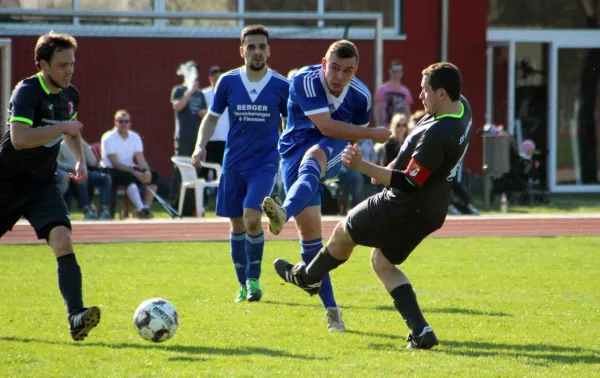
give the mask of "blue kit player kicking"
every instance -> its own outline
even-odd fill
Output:
[[[280,233],[284,225],[293,216],[299,232],[302,260],[308,263],[315,257],[322,247],[321,214],[321,182],[336,177],[342,167],[341,154],[350,141],[369,139],[382,143],[388,140],[391,134],[387,128],[381,127],[369,128],[371,113],[371,97],[368,87],[355,77],[359,61],[358,49],[351,41],[339,40],[330,46],[321,64],[305,67],[294,76],[290,89],[287,124],[279,143],[279,148],[286,199],[283,206],[268,196],[264,199],[263,208],[269,219],[269,231],[276,235]],[[322,281],[319,294],[325,308],[329,331],[345,331],[340,310],[335,300],[330,279],[327,275]]]
[[[230,219],[231,227],[230,239],[231,255],[240,287],[235,302],[261,300],[262,292],[259,282],[264,245],[264,235],[261,224],[262,209],[261,204],[265,196],[269,196],[273,189],[279,166],[279,155],[277,147],[283,117],[287,115],[286,106],[289,94],[289,80],[269,68],[266,64],[270,54],[268,29],[261,25],[253,25],[242,29],[240,53],[245,62],[244,66],[226,73],[220,77],[215,90],[215,96],[209,111],[202,122],[196,149],[191,162],[199,168],[206,157],[206,146],[213,134],[220,116],[228,116],[230,120],[230,129],[227,137],[223,165],[223,170],[218,189],[216,214]]]

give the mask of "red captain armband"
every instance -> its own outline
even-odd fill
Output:
[[[420,163],[413,158],[412,158],[404,171],[407,179],[421,187],[429,177],[432,172],[426,168]]]

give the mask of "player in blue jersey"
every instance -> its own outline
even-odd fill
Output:
[[[350,141],[369,139],[382,143],[388,140],[391,134],[387,128],[381,127],[369,128],[371,113],[371,98],[369,90],[355,75],[358,69],[359,57],[357,48],[351,41],[339,40],[330,46],[321,64],[305,67],[294,76],[290,89],[287,124],[279,143],[279,151],[282,157],[281,165],[286,197],[282,206],[270,197],[264,198],[263,209],[269,218],[269,231],[278,235],[287,221],[294,216],[299,231],[302,261],[310,262],[322,247],[321,220],[321,182],[336,177],[341,168],[341,154]],[[345,327],[341,317],[341,312],[335,301],[330,279],[328,275],[323,280],[319,294],[326,310],[328,329],[332,331],[344,331]]]
[[[253,25],[242,29],[240,53],[245,62],[244,66],[225,73],[220,77],[215,90],[215,96],[209,111],[202,122],[196,149],[191,162],[199,168],[206,157],[206,146],[214,132],[219,116],[228,116],[230,120],[230,129],[227,137],[223,165],[223,170],[218,190],[216,214],[230,219],[231,227],[230,239],[231,255],[240,287],[237,293],[236,302],[249,301],[258,301],[263,297],[259,282],[264,244],[264,236],[261,224],[261,202],[272,192],[279,166],[278,140],[283,117],[287,116],[286,106],[289,93],[289,80],[266,66],[270,54],[268,29],[261,25]]]

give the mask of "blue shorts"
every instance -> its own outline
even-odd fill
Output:
[[[277,170],[272,167],[263,167],[262,169],[246,172],[224,172],[221,176],[217,195],[216,214],[221,217],[234,218],[242,217],[244,208],[249,208],[262,212],[262,203],[265,197],[270,196],[275,184],[277,174]]]
[[[313,129],[285,135],[281,138],[279,148],[282,157],[281,166],[284,188],[287,193],[298,177],[298,170],[306,152],[313,146],[317,146],[325,152],[327,159],[327,169],[325,175],[321,180],[321,183],[329,179],[337,177],[342,167],[341,155],[344,149],[349,143],[348,141],[336,139],[324,136],[317,130],[311,130]],[[306,207],[316,206],[320,206],[322,201],[322,192],[323,188],[321,184],[319,190],[307,205]]]

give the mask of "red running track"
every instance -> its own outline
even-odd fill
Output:
[[[575,215],[526,215],[470,216],[449,216],[443,227],[431,236],[435,237],[474,237],[497,236],[536,236],[540,237],[563,236],[600,236],[600,214],[579,214]],[[229,225],[226,219],[201,219],[193,218],[180,220],[163,219],[142,221],[134,220],[103,222],[73,222],[73,240],[77,243],[182,241],[229,241]],[[33,230],[27,222],[19,222],[14,228],[0,239],[0,244],[19,244],[46,243],[37,239]],[[266,238],[270,240],[292,240],[297,238],[294,221],[290,221],[285,227],[281,235],[274,236],[265,231]],[[323,235],[327,238],[341,217],[323,217]]]

